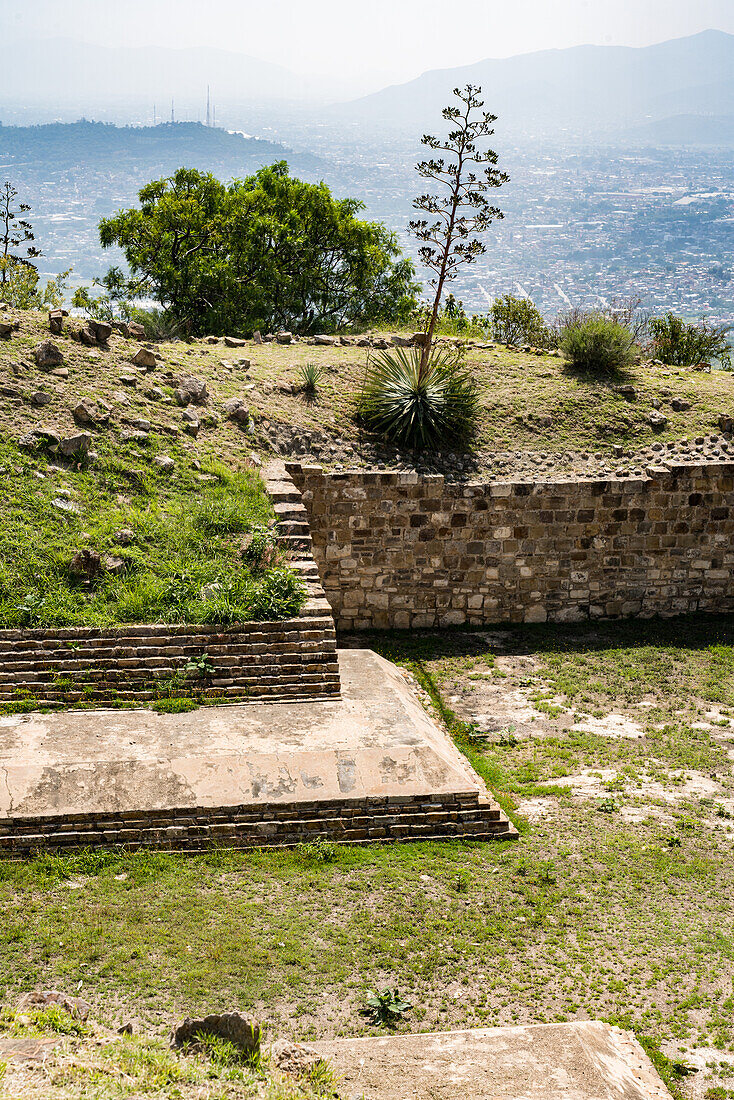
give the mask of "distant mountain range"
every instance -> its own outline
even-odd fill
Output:
[[[441,127],[440,109],[450,101],[452,88],[470,83],[482,86],[487,108],[499,116],[498,133],[526,137],[566,136],[591,140],[605,139],[683,112],[704,116],[728,116],[734,113],[734,35],[713,30],[643,48],[585,46],[532,53],[504,59],[490,59],[458,68],[429,71],[416,79],[331,109],[331,117],[374,129],[420,133]]]
[[[0,72],[0,112],[4,101],[14,103],[71,105],[83,107],[90,115],[122,101],[157,103],[159,119],[170,117],[171,101],[181,110],[195,104],[204,111],[207,85],[211,85],[216,100],[256,104],[334,98],[339,94],[339,85],[324,79],[300,76],[283,67],[236,52],[201,47],[181,49],[158,47],[107,47],[92,45],[70,38],[51,38],[14,42],[4,50]]]
[[[396,134],[416,137],[441,127],[441,109],[451,98],[452,89],[470,82],[481,85],[488,108],[499,116],[498,138],[596,141],[653,139],[657,131],[674,139],[679,116],[702,118],[700,130],[717,141],[717,120],[734,117],[734,35],[713,30],[643,48],[588,46],[549,50],[427,72],[415,79],[346,103],[339,101],[338,87],[327,79],[302,77],[283,67],[233,52],[205,48],[99,47],[68,38],[13,42],[4,49],[0,77],[0,119],[12,109],[15,118],[108,117],[118,119],[149,118],[155,102],[159,119],[170,117],[172,99],[177,117],[204,117],[207,84],[228,119],[258,118],[261,127],[276,131],[290,113],[350,136]],[[695,140],[697,124],[687,120],[684,132]],[[723,143],[730,144],[728,125],[719,129]]]

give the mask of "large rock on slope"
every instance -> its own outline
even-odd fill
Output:
[[[188,406],[189,404],[200,405],[204,404],[208,395],[207,387],[205,381],[192,377],[183,380],[175,391],[175,397],[178,404],[184,407]]]
[[[48,370],[62,365],[64,361],[63,354],[56,344],[50,341],[43,341],[38,345],[34,351],[34,358],[37,365],[40,369]]]

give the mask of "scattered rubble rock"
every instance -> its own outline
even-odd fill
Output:
[[[288,331],[281,331],[277,333],[275,338],[277,343],[283,345],[288,345],[292,343],[293,337],[292,333]]]
[[[51,449],[56,447],[60,442],[60,434],[53,429],[45,427],[39,427],[33,429],[21,437],[18,442],[19,447],[29,450],[35,450],[40,446],[46,447]]]
[[[233,1044],[243,1051],[252,1054],[259,1052],[261,1040],[261,1030],[259,1025],[248,1020],[236,1012],[206,1016],[202,1019],[187,1018],[171,1032],[170,1046],[173,1050],[185,1047],[196,1050],[202,1048],[201,1037],[211,1035],[219,1037]]]
[[[263,339],[260,331],[256,329],[253,335],[253,342],[257,345],[262,345]]]
[[[67,458],[85,458],[88,452],[92,441],[92,436],[87,432],[82,432],[61,439],[58,444],[58,451]]]
[[[16,1004],[16,1008],[20,1011],[31,1009],[41,1009],[53,1006],[59,1007],[70,1016],[82,1022],[87,1022],[91,1011],[91,1005],[81,998],[68,995],[56,990],[32,991],[21,995]]]
[[[653,411],[648,415],[647,420],[648,424],[655,430],[663,430],[668,424],[668,418],[662,414],[656,411]]]
[[[175,397],[178,404],[185,407],[190,404],[199,405],[204,404],[208,395],[207,387],[205,381],[192,377],[183,380],[175,391]]]
[[[690,402],[676,397],[671,400],[670,403],[672,410],[678,412],[689,410],[691,406]]]
[[[119,545],[124,546],[130,545],[134,542],[135,538],[133,530],[125,528],[117,531],[114,536],[115,540]]]
[[[52,402],[52,395],[45,391],[41,390],[36,390],[30,395],[30,399],[32,406],[40,408]]]
[[[51,334],[60,335],[63,329],[63,324],[64,318],[68,316],[68,311],[64,309],[59,308],[50,310],[48,314],[49,327]]]
[[[111,324],[104,321],[89,319],[87,322],[87,327],[93,334],[96,341],[101,344],[107,344],[112,334],[113,329]]]
[[[245,339],[235,338],[236,337],[225,336],[224,341],[225,345],[230,348],[238,348],[246,346],[247,342]]]
[[[117,576],[121,575],[125,571],[126,565],[125,560],[113,554],[106,554],[102,560],[102,564],[104,572]]]
[[[50,369],[62,365],[64,360],[63,354],[57,346],[50,341],[42,341],[36,348],[34,352],[34,358],[37,366],[42,369]]]
[[[108,412],[98,408],[94,402],[87,398],[85,398],[77,404],[73,410],[73,414],[76,421],[83,426],[94,426],[106,424],[109,420],[109,416]]]
[[[270,1053],[272,1061],[280,1071],[299,1077],[308,1075],[322,1059],[318,1052],[308,1046],[291,1042],[284,1039],[278,1039],[270,1046]]]
[[[147,347],[141,346],[131,360],[135,365],[143,368],[147,370],[154,369],[157,364],[157,360],[153,351]]]
[[[324,334],[318,334],[313,337],[313,343],[318,346],[336,346],[340,343],[337,337]]]
[[[157,468],[163,473],[172,473],[175,468],[175,461],[170,456],[164,455],[158,455],[153,458],[152,463]]]
[[[143,325],[133,321],[128,321],[130,322],[123,323],[120,327],[123,336],[129,339],[144,339],[145,335],[145,329]]]
[[[247,423],[249,419],[249,408],[238,398],[230,398],[224,404],[223,409],[227,419],[236,421],[240,423]]]
[[[0,338],[9,339],[15,329],[16,329],[20,326],[16,323],[5,318],[0,320]]]
[[[103,568],[101,556],[97,551],[85,548],[74,554],[69,566],[69,571],[73,576],[82,577],[89,581],[93,579],[102,572]]]

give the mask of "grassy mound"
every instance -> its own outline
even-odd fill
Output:
[[[98,457],[86,468],[55,461],[43,452],[26,453],[0,434],[0,627],[20,627],[170,622],[217,623],[284,618],[297,613],[305,599],[302,585],[274,545],[270,527],[274,516],[259,475],[252,469],[233,470],[213,461],[198,468],[180,458],[173,473],[164,473],[148,460],[143,461],[108,440],[101,443]]]

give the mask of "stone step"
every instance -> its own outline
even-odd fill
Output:
[[[305,804],[295,813],[282,806],[221,808],[207,816],[206,812],[186,810],[157,811],[153,817],[133,811],[126,814],[93,817],[17,819],[0,823],[0,851],[3,855],[22,856],[37,850],[73,850],[94,846],[150,847],[186,851],[205,849],[215,842],[238,848],[289,846],[320,839],[360,845],[388,840],[454,840],[460,837],[475,840],[516,840],[518,833],[498,811],[491,814],[477,806],[467,810],[458,810],[452,805],[433,804],[430,813],[425,812],[424,804],[406,802],[396,807],[372,806],[366,798],[363,813],[357,816],[348,805],[341,812],[319,807],[318,803]]]

